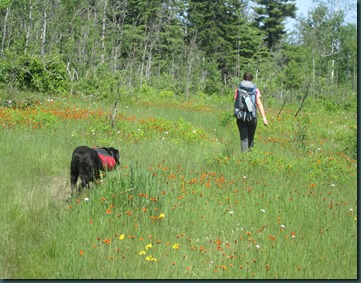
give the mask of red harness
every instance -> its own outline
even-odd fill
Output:
[[[114,169],[116,163],[115,159],[112,156],[99,154],[97,155],[99,156],[101,160],[103,165],[103,169],[110,170]]]
[[[103,170],[113,170],[116,164],[115,158],[112,156],[108,154],[107,154],[105,150],[100,148],[94,148],[94,150],[96,150],[100,159],[101,159],[103,167]]]

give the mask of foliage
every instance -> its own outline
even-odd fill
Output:
[[[262,6],[257,6],[253,8],[257,16],[255,20],[255,23],[257,27],[266,32],[267,35],[266,42],[268,49],[271,50],[279,43],[283,36],[286,32],[283,22],[287,17],[296,18],[296,6],[293,2],[295,0],[287,0],[283,1],[275,0],[256,0],[255,3]]]
[[[26,54],[20,56],[9,51],[6,55],[6,60],[2,60],[0,64],[0,83],[4,86],[10,85],[11,86],[16,87],[21,90],[28,90],[59,95],[63,94],[67,91],[68,83],[65,65],[59,56],[50,55],[42,58],[38,56]]]
[[[284,34],[283,19],[293,16],[294,3],[274,1],[263,2],[252,8],[247,1],[217,1],[211,5],[206,1],[115,1],[103,0],[94,2],[84,1],[13,1],[2,1],[0,8],[2,24],[0,78],[2,86],[25,90],[41,91],[53,95],[63,94],[115,98],[114,86],[119,84],[135,97],[144,82],[158,91],[171,91],[187,100],[199,92],[204,92],[208,95],[226,95],[246,70],[253,72],[263,85],[278,85],[281,80],[286,90],[299,91],[302,87],[302,80],[311,76],[337,88],[347,87],[356,90],[357,58],[356,34],[356,25],[346,24],[342,13],[332,13],[328,3],[321,2],[310,12],[309,17],[297,19],[299,28],[294,33],[294,41],[287,41],[288,34]],[[263,11],[256,20],[265,24],[255,26],[250,8]],[[271,51],[266,47],[272,34],[273,40]],[[267,4],[272,17],[267,16]]]

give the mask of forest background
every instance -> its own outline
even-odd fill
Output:
[[[0,0],[1,45],[0,56],[0,81],[1,91],[5,96],[14,95],[14,91],[41,92],[47,97],[66,96],[80,96],[123,101],[138,99],[140,93],[147,93],[152,99],[177,98],[187,101],[192,98],[207,98],[215,96],[232,98],[233,91],[245,70],[254,73],[256,83],[267,100],[266,104],[291,102],[298,104],[306,95],[328,109],[355,107],[357,83],[357,25],[345,20],[346,14],[357,9],[351,2],[325,1],[315,0],[306,15],[296,19],[297,6],[293,0],[259,0],[252,2],[246,0],[218,1],[166,0],[162,1],[128,0],[123,1],[107,0],[96,1],[82,0],[78,1],[62,0]],[[295,19],[295,28],[291,31],[285,30],[287,19]]]

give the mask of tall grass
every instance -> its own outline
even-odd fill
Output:
[[[241,155],[238,130],[226,106],[194,107],[190,105],[121,105],[114,130],[110,126],[111,107],[97,104],[73,102],[44,106],[40,112],[26,110],[1,108],[3,126],[0,131],[3,158],[0,207],[0,250],[0,277],[11,279],[51,278],[56,279],[111,279],[115,278],[134,279],[173,279],[184,278],[205,279],[238,278],[271,279],[275,278],[300,279],[324,279],[355,278],[357,274],[357,221],[356,164],[340,134],[351,136],[356,123],[355,113],[306,113],[295,119],[293,109],[286,109],[279,118],[275,116],[276,109],[268,109],[269,128],[259,125],[254,150]],[[121,150],[121,165],[116,171],[108,172],[101,183],[70,199],[69,168],[72,149],[81,144],[113,146]],[[80,110],[78,117],[65,112],[70,107]]]

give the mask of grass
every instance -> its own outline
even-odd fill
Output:
[[[192,104],[133,104],[120,106],[114,130],[110,126],[111,106],[90,102],[68,100],[61,102],[43,102],[22,108],[0,107],[2,126],[0,130],[3,158],[0,209],[0,250],[0,277],[8,279],[192,279],[336,279],[357,277],[357,208],[355,144],[352,144],[357,113],[308,113],[306,106],[303,115],[294,118],[295,109],[286,109],[276,118],[277,109],[267,109],[269,125],[266,129],[260,122],[256,135],[255,150],[241,155],[238,132],[235,122],[229,113],[232,105],[211,106],[204,107]],[[74,198],[70,199],[69,166],[72,149],[81,144],[113,146],[121,150],[121,165],[116,171],[108,172],[102,182]]]

